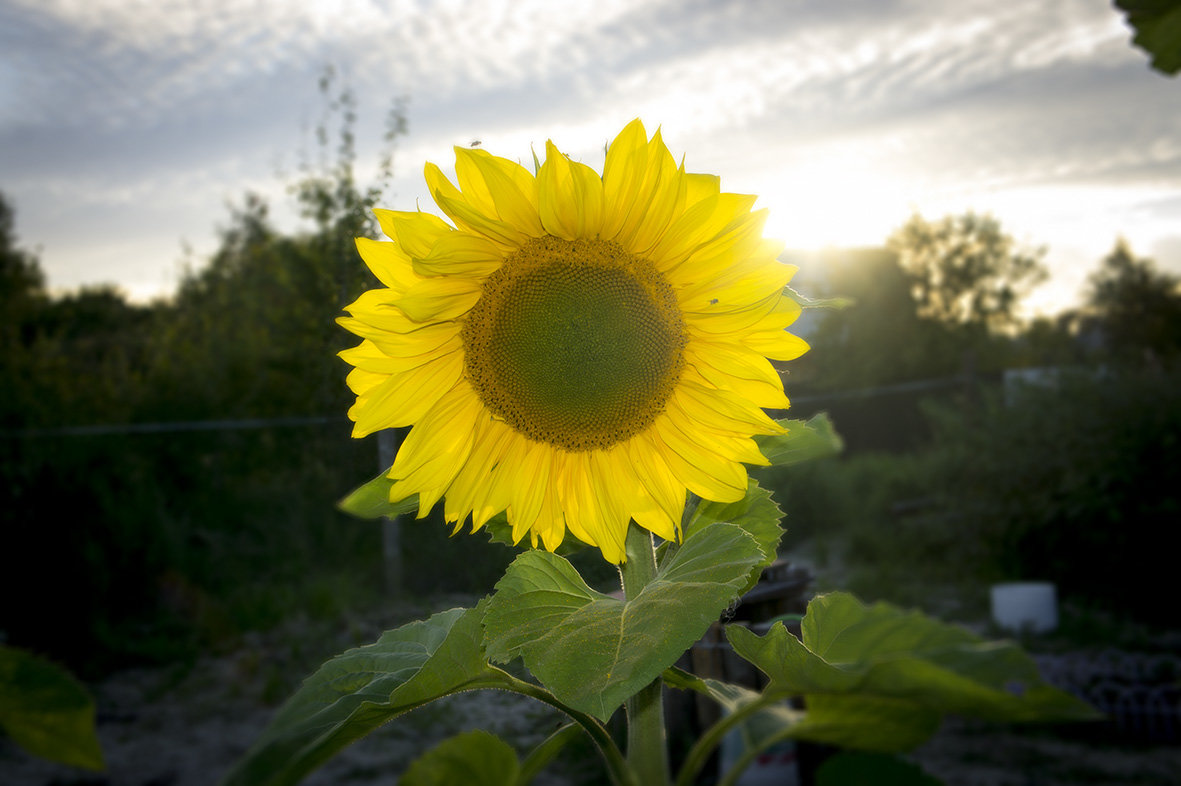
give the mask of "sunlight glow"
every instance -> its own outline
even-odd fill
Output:
[[[807,161],[795,162],[769,172],[750,184],[751,192],[759,195],[759,204],[770,209],[766,235],[784,240],[790,248],[817,249],[828,246],[861,246],[882,244],[890,233],[906,216],[907,200],[904,183],[891,179],[874,167],[865,157],[845,151],[834,150],[810,157]]]

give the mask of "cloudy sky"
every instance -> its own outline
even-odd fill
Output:
[[[527,161],[548,137],[574,157],[599,168],[604,144],[630,118],[640,116],[692,170],[719,173],[725,190],[757,194],[771,213],[768,230],[794,248],[879,244],[915,210],[930,218],[970,210],[993,213],[1018,240],[1047,248],[1054,278],[1034,296],[1033,308],[1051,312],[1074,299],[1086,277],[1120,234],[1167,269],[1181,271],[1181,82],[1150,71],[1119,13],[1102,0],[922,0],[419,0],[306,0],[0,0],[0,189],[16,207],[19,242],[38,252],[53,289],[112,281],[138,299],[171,292],[181,277],[187,245],[196,264],[211,251],[233,205],[250,189],[267,196],[281,227],[297,226],[285,187],[316,148],[312,130],[324,111],[316,79],[330,63],[359,96],[361,169],[372,173],[381,149],[381,121],[395,97],[407,97],[409,130],[397,143],[389,207],[431,206],[421,178],[425,160],[450,168],[452,146],[479,143],[493,153]]]

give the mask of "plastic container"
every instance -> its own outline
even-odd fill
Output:
[[[1014,582],[995,584],[991,588],[991,607],[993,620],[1001,627],[1014,632],[1028,631],[1038,633],[1053,631],[1058,625],[1056,586],[1050,582]]]

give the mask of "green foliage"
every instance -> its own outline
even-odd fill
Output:
[[[0,379],[4,379],[4,395],[0,397],[0,429],[61,425],[64,416],[81,423],[116,422],[127,419],[144,392],[138,388],[146,360],[147,328],[151,325],[155,307],[129,305],[118,290],[110,286],[87,287],[78,292],[52,298],[47,294],[45,281],[35,255],[18,247],[15,235],[13,211],[0,192]]]
[[[828,551],[839,549],[855,559],[887,565],[894,563],[903,571],[911,571],[914,563],[921,563],[927,554],[910,551],[914,546],[897,528],[893,510],[896,503],[925,498],[931,494],[929,463],[924,453],[892,454],[863,452],[824,460],[786,469],[771,467],[758,471],[756,475],[761,483],[774,491],[776,498],[788,513],[784,547],[791,548],[811,540],[824,556]]]
[[[1088,322],[1100,329],[1108,356],[1122,365],[1146,355],[1158,357],[1175,357],[1181,350],[1181,277],[1158,270],[1152,260],[1135,257],[1126,242],[1121,239],[1102,261],[1098,270],[1090,276],[1086,306]]]
[[[591,590],[565,559],[543,551],[528,551],[516,559],[498,585],[485,620],[489,657],[502,662],[520,656],[533,674],[563,703],[606,721],[623,702],[672,664],[739,594],[752,570],[773,560],[740,526],[718,523],[686,538],[683,545],[663,562],[655,578],[636,597],[622,600]]]
[[[931,486],[938,493],[942,515],[931,518],[927,533],[937,538],[939,529],[955,536],[939,540],[944,563],[985,579],[1045,579],[1057,582],[1061,592],[1151,622],[1170,610],[1142,602],[1173,569],[1169,550],[1160,547],[1181,513],[1174,469],[1181,460],[1181,399],[1175,394],[1181,384],[1181,369],[1125,369],[1118,371],[1061,374],[1051,385],[1021,389],[1007,404],[1000,398],[989,399],[974,419],[946,412],[937,420],[938,435],[931,466]]]
[[[359,518],[371,519],[384,517],[391,518],[418,511],[418,495],[413,495],[396,503],[390,503],[389,497],[394,481],[388,477],[388,470],[383,472],[342,499],[338,506],[343,511]]]
[[[787,429],[787,434],[756,437],[756,441],[762,454],[776,467],[787,467],[839,454],[843,447],[843,441],[834,429],[831,421],[826,413],[819,413],[806,421],[781,419],[778,423]]]
[[[903,454],[863,452],[783,470],[772,467],[755,473],[788,513],[785,549],[808,544],[824,566],[839,558],[840,586],[867,596],[947,611],[959,604],[962,613],[984,612],[982,585],[1001,580],[1055,580],[1064,599],[1145,623],[1170,623],[1169,608],[1142,602],[1171,571],[1169,550],[1160,548],[1181,512],[1181,500],[1171,471],[1181,460],[1181,370],[1167,363],[1161,368],[1127,366],[1059,371],[1044,384],[990,391],[973,404],[949,402],[927,407],[932,437],[922,448]]]
[[[814,598],[802,623],[802,641],[777,623],[763,638],[738,625],[726,628],[733,650],[767,674],[770,682],[762,692],[690,675],[671,666],[748,584],[752,573],[773,561],[778,541],[778,508],[753,482],[745,500],[731,505],[703,503],[687,521],[684,543],[664,545],[654,576],[633,567],[649,537],[629,538],[623,599],[593,591],[565,558],[539,549],[524,552],[510,565],[492,598],[467,611],[455,610],[386,634],[377,644],[350,651],[325,665],[278,714],[257,745],[229,775],[226,783],[292,783],[351,741],[411,708],[451,693],[480,688],[514,690],[562,709],[595,741],[616,784],[665,781],[662,722],[641,724],[645,707],[660,707],[660,683],[709,695],[729,712],[690,749],[676,783],[689,784],[727,732],[736,729],[748,747],[722,782],[730,785],[762,749],[788,737],[889,753],[912,748],[931,735],[947,712],[1000,721],[1058,721],[1094,718],[1092,709],[1042,681],[1032,660],[1011,643],[987,643],[965,629],[879,603],[869,608],[845,593]],[[510,746],[482,732],[459,736],[423,756],[404,777],[411,783],[482,782],[525,783],[575,734],[570,726],[537,747],[522,768]],[[626,762],[602,725],[626,701],[631,725]],[[920,785],[929,781],[897,760],[876,759],[895,783]],[[486,661],[506,662],[519,657],[540,685],[516,679]],[[835,773],[859,777],[872,762],[861,759],[834,765]],[[832,431],[796,429],[796,441],[811,441]],[[781,704],[790,697],[804,697],[808,711],[802,714]],[[790,461],[808,451],[770,451]]]
[[[919,316],[952,326],[976,326],[993,329],[1013,324],[1015,308],[1021,296],[1048,275],[1041,259],[1045,251],[1020,249],[1011,236],[1004,233],[995,218],[968,213],[959,216],[949,216],[932,223],[915,214],[890,237],[889,246],[899,254],[900,263],[908,278]]]
[[[322,160],[305,166],[290,191],[309,224],[296,233],[277,231],[265,201],[250,194],[230,213],[214,255],[186,272],[174,298],[146,305],[131,303],[116,289],[105,285],[50,297],[34,255],[18,248],[10,206],[0,197],[0,378],[0,506],[5,510],[6,548],[0,551],[0,616],[8,639],[51,653],[87,677],[124,663],[190,657],[196,648],[230,645],[242,631],[273,625],[296,610],[336,616],[378,598],[380,530],[338,514],[332,504],[357,478],[371,474],[377,462],[373,444],[351,440],[344,414],[350,400],[343,364],[333,355],[353,341],[333,323],[345,301],[369,285],[352,238],[375,232],[370,208],[379,201],[382,184],[363,186],[356,177],[355,100],[329,75],[321,85],[328,108],[318,130]],[[202,420],[289,419],[264,429],[199,431]],[[394,103],[385,142],[390,145],[405,128],[404,104]],[[55,589],[30,598],[26,588],[50,581]],[[506,559],[492,557],[493,575],[480,589],[489,588]],[[151,424],[179,422],[181,430],[156,432]],[[377,169],[383,179],[392,161],[387,153]],[[437,544],[439,556],[448,557],[445,531]],[[477,574],[433,571],[433,577]]]
[[[24,340],[31,320],[47,300],[44,275],[35,255],[19,247],[15,231],[15,210],[0,191],[0,362]]]
[[[241,631],[269,627],[289,617],[293,608],[314,616],[335,617],[376,600],[380,586],[379,529],[335,512],[332,506],[347,478],[370,472],[376,463],[371,446],[349,440],[346,422],[334,424],[251,430],[46,437],[5,441],[6,461],[0,463],[0,494],[4,494],[6,547],[0,551],[0,613],[11,642],[33,642],[88,678],[120,664],[191,658],[195,649],[230,645]],[[43,586],[50,581],[54,591],[28,596],[27,587]]]
[[[344,747],[393,718],[443,696],[461,690],[507,686],[512,678],[487,664],[482,650],[480,624],[483,608],[453,609],[385,633],[376,643],[348,651],[324,664],[277,713],[251,750],[223,779],[223,784],[294,784]]]
[[[944,714],[951,713],[994,721],[1055,721],[1093,719],[1098,716],[1089,706],[1042,681],[1034,661],[1013,643],[987,643],[967,630],[882,603],[867,607],[846,593],[834,593],[812,599],[802,625],[802,640],[791,635],[779,622],[763,638],[740,626],[729,626],[726,631],[735,652],[760,668],[771,679],[766,693],[805,697],[806,717],[790,731],[792,737],[857,749],[892,752],[911,749],[933,734]]]
[[[86,689],[63,669],[24,651],[0,645],[0,729],[30,754],[53,761],[91,770],[104,770],[103,757],[95,731],[95,710],[93,701]]]
[[[1150,55],[1152,67],[1165,75],[1176,75],[1181,69],[1181,0],[1116,0],[1115,5],[1125,12],[1128,24],[1135,29],[1134,43]]]
[[[812,349],[790,366],[795,389],[801,384],[823,389],[860,387],[943,373],[940,363],[943,355],[955,355],[944,351],[933,351],[932,342],[941,335],[918,318],[908,283],[895,254],[884,249],[828,251],[812,264],[800,259],[802,274],[812,273],[816,280],[808,281],[809,289],[831,295],[844,295],[852,301],[846,308],[818,312],[816,325],[807,336]],[[954,368],[957,359],[952,358],[944,364]]]
[[[754,479],[748,481],[748,491],[742,500],[734,503],[721,503],[703,500],[699,503],[683,529],[686,538],[714,524],[732,522],[740,526],[754,539],[768,559],[760,563],[753,568],[739,594],[749,591],[758,581],[763,569],[777,555],[779,543],[783,535],[783,530],[780,524],[782,513],[769,492],[761,488]],[[673,544],[668,544],[671,552],[676,553]],[[668,555],[661,559],[662,564]]]
[[[942,782],[926,774],[916,765],[886,754],[859,752],[844,752],[828,759],[818,768],[815,779],[815,786],[939,786]]]
[[[517,786],[520,768],[516,754],[512,747],[493,734],[480,730],[474,730],[456,736],[444,741],[412,763],[398,781],[401,786],[452,786],[456,784],[469,784],[473,786]]]

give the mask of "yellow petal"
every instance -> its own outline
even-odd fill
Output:
[[[420,322],[452,320],[466,314],[479,299],[481,294],[481,281],[465,277],[437,277],[424,279],[405,293],[397,302],[397,306],[412,320]]]
[[[694,303],[692,308],[686,306],[682,314],[686,328],[690,333],[708,338],[720,335],[736,341],[748,331],[761,329],[768,316],[772,314],[780,299],[779,291],[773,289],[770,294],[758,301],[747,303],[735,303],[719,299],[709,302]],[[718,292],[723,298],[726,293]]]
[[[702,384],[692,379],[683,379],[673,395],[689,418],[703,427],[736,434],[783,434],[786,430],[752,402],[728,390]]]
[[[705,281],[715,281],[735,264],[745,259],[760,247],[766,214],[765,210],[743,215],[694,251],[682,262],[665,271],[669,281],[676,289],[680,290]]]
[[[674,397],[667,403],[665,411],[667,422],[663,424],[662,436],[667,436],[669,429],[675,429],[686,442],[693,444],[713,457],[727,461],[766,466],[769,462],[759,451],[756,444],[748,436],[707,428],[687,414]]]
[[[653,496],[640,476],[639,468],[631,460],[627,444],[621,443],[607,451],[603,451],[604,461],[610,466],[606,474],[616,479],[614,483],[616,492],[622,506],[622,524],[617,532],[616,545],[620,551],[624,551],[624,542],[630,518],[646,529],[667,540],[677,540],[680,511],[674,516],[668,514],[661,503]],[[680,489],[680,496],[683,505],[684,490]]]
[[[686,364],[691,366],[714,386],[734,392],[764,409],[781,409],[789,406],[778,374],[765,357],[720,343],[695,340],[686,345],[685,355]]]
[[[650,442],[642,439],[633,439],[627,443],[627,456],[635,470],[638,477],[650,496],[661,509],[664,518],[674,526],[675,532],[679,535],[681,519],[684,511],[686,487],[674,474],[661,453],[653,450]],[[658,530],[647,527],[658,534],[662,534]]]
[[[511,434],[510,430],[494,423],[488,412],[481,407],[482,411],[478,418],[473,440],[472,457],[460,470],[447,497],[447,517],[449,521],[459,521],[471,511],[474,531],[481,528],[491,517],[504,510],[511,500],[506,487],[500,497],[494,495],[493,470],[503,459]]]
[[[428,252],[414,259],[413,264],[415,272],[422,276],[439,276],[444,275],[483,278],[498,268],[503,262],[505,254],[503,248],[482,236],[460,231],[453,231],[438,239]]]
[[[747,484],[746,470],[740,464],[703,457],[701,450],[683,441],[674,430],[665,431],[654,426],[641,437],[651,444],[651,450],[659,452],[677,479],[691,491],[702,498],[723,502],[738,501],[745,496]]]
[[[592,533],[595,538],[593,542],[606,554],[610,552],[623,553],[625,539],[631,516],[627,504],[635,494],[638,481],[625,463],[613,461],[608,451],[597,450],[589,452],[590,476],[599,513],[596,530]]]
[[[486,215],[495,217],[511,225],[524,234],[535,237],[545,233],[538,216],[535,185],[532,176],[518,164],[492,155],[482,150],[456,147],[456,172],[460,188],[470,203]]]
[[[556,148],[552,142],[547,142],[546,160],[538,173],[538,205],[541,221],[547,232],[567,240],[598,235],[602,229],[603,207],[603,187],[599,175],[584,165],[571,161]]]
[[[761,331],[748,334],[742,343],[750,349],[774,360],[787,361],[796,359],[807,352],[810,348],[809,344],[803,339],[782,329],[777,330]]]
[[[353,437],[363,436],[385,428],[407,426],[419,421],[455,384],[462,375],[462,358],[451,353],[404,373],[393,375],[358,400],[349,411],[349,415],[355,422]]]
[[[448,485],[466,460],[471,447],[475,421],[481,410],[470,388],[464,385],[455,385],[433,403],[428,412],[410,431],[400,448],[389,473],[390,477],[413,486],[417,489]]]
[[[396,291],[401,291],[416,282],[420,277],[415,273],[411,260],[395,243],[376,241],[363,237],[357,237],[355,243],[358,251],[365,264],[386,287]]]
[[[423,257],[440,238],[455,230],[440,217],[419,211],[398,211],[375,209],[374,213],[384,234],[396,242],[410,258]]]
[[[642,125],[635,121],[623,130],[608,150],[603,176],[604,210],[603,236],[614,240],[633,253],[644,255],[658,242],[675,214],[684,203],[687,189],[683,169],[678,167],[657,131],[651,142],[647,142]]]

